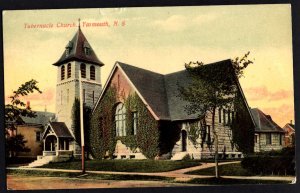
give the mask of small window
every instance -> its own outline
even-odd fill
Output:
[[[83,97],[82,95],[83,99],[83,103],[87,102],[86,101],[86,91],[87,90],[83,89],[83,94],[82,92]]]
[[[80,66],[81,74],[81,78],[86,78],[86,66],[83,62]]]
[[[68,63],[67,68],[67,78],[70,78],[71,76],[71,65],[72,64]]]
[[[258,135],[255,135],[255,143],[258,143]]]
[[[211,140],[211,134],[210,129],[210,125],[207,125],[206,128],[206,142],[210,142]]]
[[[221,118],[222,114],[221,116],[222,112],[221,108],[218,109],[219,123],[223,122],[222,121],[222,116]]]
[[[36,133],[36,140],[37,142],[41,141],[41,133],[42,132],[38,131]]]
[[[271,145],[272,143],[272,137],[271,133],[267,133],[266,136],[266,143],[267,145]]]
[[[227,110],[223,109],[223,123],[226,124],[226,111]]]
[[[279,135],[279,145],[282,145],[282,135],[281,134],[277,134]]]
[[[132,126],[133,126],[132,130],[132,134],[135,135],[136,135],[137,131],[138,117],[137,112],[132,112],[133,123]]]
[[[64,64],[61,68],[61,80],[64,80],[65,78],[65,68]]]
[[[231,113],[228,109],[227,113],[228,119],[228,124],[232,123],[231,122],[231,116],[230,118]]]
[[[91,80],[95,80],[95,68],[96,67],[92,66],[90,68],[90,78]]]
[[[92,95],[93,105],[95,102],[95,95],[94,91],[92,91]]]

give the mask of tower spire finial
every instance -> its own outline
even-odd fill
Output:
[[[79,25],[78,26],[80,30],[80,18],[78,18],[78,21]]]

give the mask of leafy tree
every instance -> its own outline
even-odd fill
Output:
[[[81,138],[80,119],[80,100],[77,98],[75,98],[72,108],[72,127],[73,129],[76,142],[81,146]],[[85,149],[85,150],[89,155],[90,147],[89,136],[90,118],[91,112],[91,108],[87,106],[84,103],[83,110],[84,128]]]
[[[212,131],[214,139],[215,161],[215,176],[219,178],[218,163],[218,136],[217,132],[215,128],[215,118],[216,110],[221,109],[232,109],[234,102],[238,90],[237,85],[238,78],[243,77],[243,71],[249,64],[254,63],[248,59],[250,52],[248,52],[241,58],[236,58],[231,60],[232,66],[226,65],[221,65],[213,64],[208,67],[201,62],[194,62],[186,63],[185,67],[192,79],[191,84],[187,87],[179,86],[179,90],[180,92],[179,97],[189,102],[185,109],[189,114],[198,114],[199,118],[203,119],[205,120],[208,116],[208,112],[211,113],[212,127]]]
[[[29,150],[25,145],[26,141],[23,136],[19,134],[17,135],[12,135],[16,129],[17,124],[23,124],[22,116],[25,117],[32,117],[30,118],[36,117],[36,115],[34,111],[32,111],[30,107],[26,107],[25,103],[19,98],[22,96],[26,96],[34,92],[42,93],[38,87],[37,86],[38,81],[31,79],[33,80],[28,81],[23,84],[15,91],[13,91],[13,93],[9,98],[11,99],[10,103],[5,105],[5,124],[6,144],[5,142],[6,148],[6,156],[13,156],[18,152],[24,151],[28,151]]]

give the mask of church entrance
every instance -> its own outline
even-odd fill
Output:
[[[186,148],[187,144],[187,134],[186,130],[182,130],[181,132],[182,142],[182,152],[188,151],[187,150]]]
[[[48,151],[52,151],[50,152],[55,151],[56,151],[57,147],[57,140],[56,136],[52,135],[50,135],[46,137],[45,142],[45,149],[43,150]]]

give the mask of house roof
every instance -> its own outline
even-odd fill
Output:
[[[67,49],[65,49],[62,55],[58,61],[53,64],[53,65],[58,66],[64,63],[75,60],[78,61],[91,63],[97,65],[102,66],[104,65],[97,57],[94,51],[88,42],[86,38],[79,27],[77,32],[72,39],[72,40],[67,43],[66,48],[69,48],[70,50],[69,54],[67,54]],[[89,49],[90,51],[88,55],[86,55],[84,51],[84,47],[90,48]]]
[[[142,100],[145,100],[147,108],[151,111],[158,120],[169,120],[173,121],[186,120],[190,120],[199,118],[199,115],[195,114],[189,114],[185,111],[185,107],[190,103],[179,97],[179,93],[178,86],[188,86],[191,82],[191,78],[189,74],[186,70],[164,75],[140,68],[136,67],[120,62],[116,62],[110,76],[105,85],[101,95],[98,101],[101,100],[101,97],[105,90],[109,82],[116,67],[120,67],[125,74],[125,75],[133,85],[142,98]],[[230,60],[226,60],[211,64],[204,65],[206,67],[210,67],[218,65],[223,66],[221,67],[232,65]],[[215,69],[220,69],[218,68],[212,68]]]
[[[64,122],[50,122],[49,125],[45,131],[43,135],[43,139],[44,138],[46,133],[47,133],[50,128],[51,127],[53,131],[56,135],[57,137],[66,138],[73,138],[73,137]]]
[[[24,124],[33,124],[42,125],[46,125],[50,120],[55,118],[55,113],[48,112],[42,111],[35,111],[35,112],[37,116],[33,118],[21,116],[22,120],[26,123]]]
[[[284,134],[284,130],[273,121],[270,115],[267,115],[263,113],[260,109],[256,108],[252,108],[251,111],[251,113],[253,116],[255,124],[255,132],[283,132]]]

